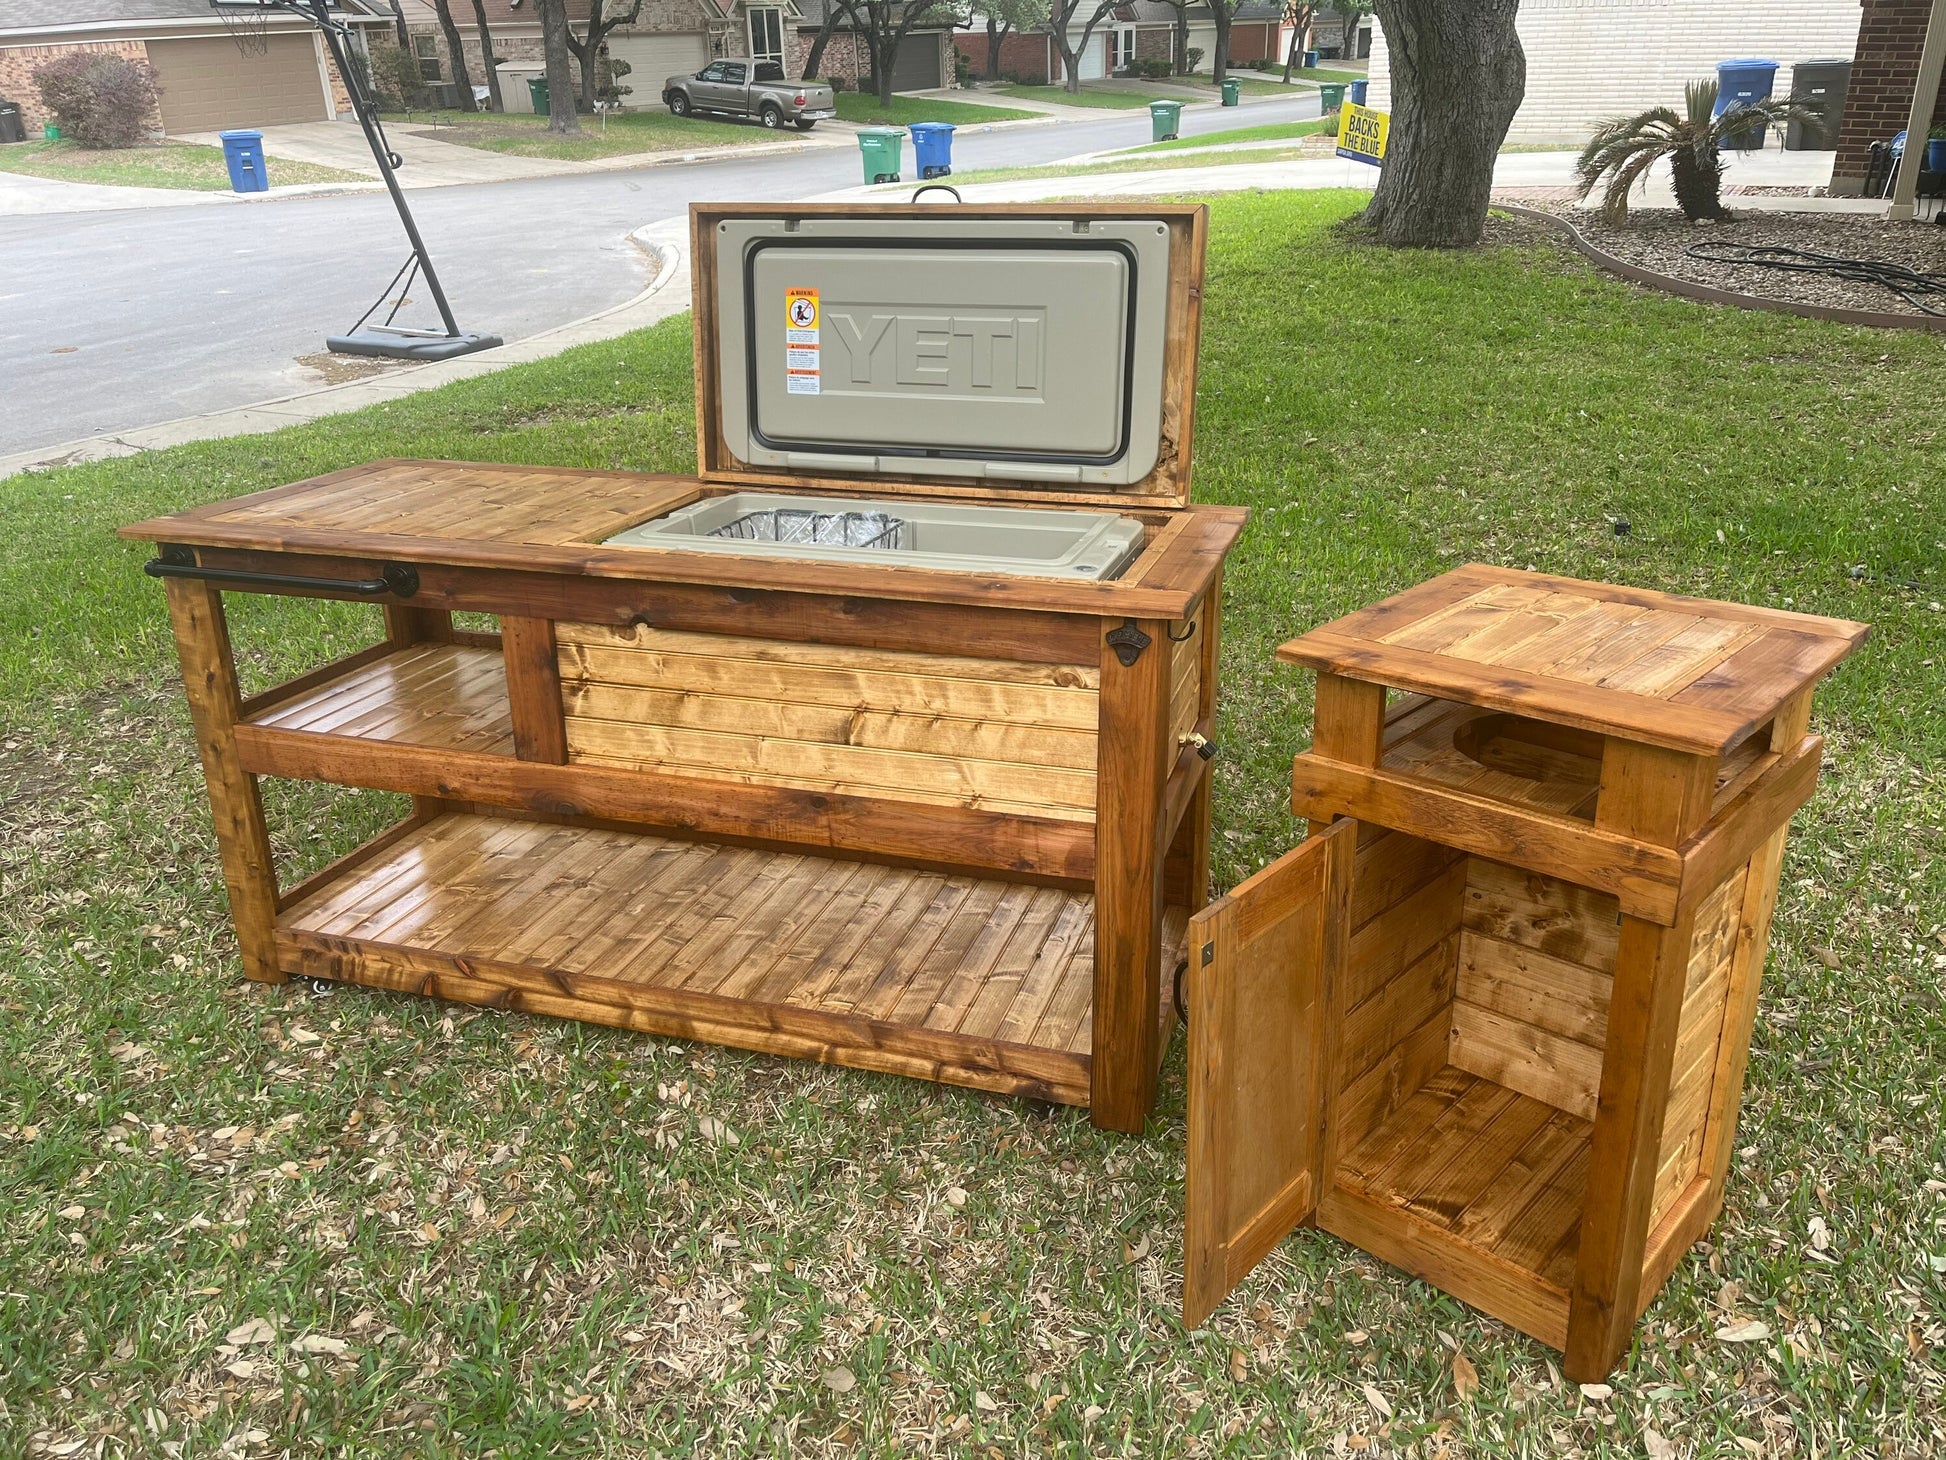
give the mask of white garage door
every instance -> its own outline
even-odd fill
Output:
[[[607,43],[610,59],[626,61],[633,69],[620,83],[632,89],[622,100],[628,108],[660,107],[663,85],[669,76],[694,73],[708,63],[705,36],[699,34],[610,35]]]
[[[1089,38],[1086,46],[1077,56],[1077,68],[1080,79],[1084,81],[1104,78],[1106,74],[1106,37],[1098,34]]]
[[[326,120],[329,114],[312,34],[268,36],[266,54],[245,56],[231,39],[150,40],[147,46],[149,60],[158,73],[161,90],[160,111],[165,132],[178,133]]]

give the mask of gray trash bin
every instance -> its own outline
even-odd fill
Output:
[[[22,111],[19,105],[8,101],[0,100],[0,143],[20,143],[26,140]]]
[[[1849,57],[1801,61],[1793,67],[1790,98],[1793,102],[1818,109],[1821,115],[1815,120],[1792,119],[1786,127],[1785,150],[1835,150],[1853,62]]]

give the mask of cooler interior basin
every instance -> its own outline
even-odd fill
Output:
[[[862,562],[995,574],[1016,574],[1104,580],[1115,578],[1140,550],[1144,533],[1139,521],[1110,513],[747,492],[737,492],[698,501],[607,538],[608,546],[668,548],[762,556]]]

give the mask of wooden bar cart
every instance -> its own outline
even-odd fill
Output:
[[[1152,1106],[1187,920],[1205,901],[1222,566],[1246,514],[1187,503],[1205,213],[1201,208],[950,209],[953,228],[992,231],[1011,288],[1041,233],[1116,292],[1136,350],[1098,372],[1127,382],[1123,458],[1115,462],[788,450],[788,470],[735,457],[722,400],[746,384],[739,334],[719,325],[719,288],[739,288],[738,255],[713,241],[734,225],[850,285],[875,282],[843,252],[855,234],[898,254],[907,222],[930,250],[949,209],[698,209],[695,214],[701,474],[692,476],[387,460],[124,529],[164,547],[149,569],[165,579],[246,973],[269,982],[300,974],[687,1037],[1088,1106],[1098,1125],[1139,1132]],[[1042,528],[1085,505],[1119,507],[1140,528],[1117,577],[1083,578],[903,566],[895,555],[830,560],[612,543],[617,534],[767,483],[820,502],[869,489],[880,506],[1011,503]],[[940,388],[1012,391],[990,410],[1045,424],[1057,398],[1059,297],[972,316],[978,356],[895,297],[879,334],[917,361],[905,375],[852,391],[896,427]],[[226,591],[370,601],[384,607],[383,641],[266,694],[241,696],[222,605]],[[287,776],[411,794],[412,816],[316,876],[285,887],[275,868],[256,782]],[[943,255],[913,246],[920,283],[950,300]],[[842,375],[828,362],[822,397],[836,411],[869,362]],[[497,634],[456,630],[454,610],[498,616]],[[1141,243],[1141,293],[1122,249],[1125,234]],[[825,264],[790,251],[815,237]]]
[[[1816,785],[1822,741],[1807,731],[1813,686],[1865,636],[1860,624],[1474,565],[1447,574],[1283,645],[1279,657],[1318,671],[1315,740],[1293,767],[1293,804],[1315,835],[1192,921],[1188,1320],[1198,1322],[1286,1230],[1309,1220],[1565,1352],[1568,1377],[1595,1382],[1620,1361],[1638,1317],[1721,1207],[1788,820]]]

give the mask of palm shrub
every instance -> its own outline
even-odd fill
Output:
[[[1745,135],[1797,118],[1815,118],[1815,111],[1783,99],[1735,104],[1712,116],[1719,91],[1716,80],[1691,81],[1686,87],[1684,115],[1664,105],[1602,123],[1577,159],[1576,174],[1580,197],[1585,198],[1606,178],[1602,201],[1603,216],[1614,222],[1626,220],[1629,191],[1661,159],[1668,158],[1676,200],[1687,220],[1727,218],[1720,196],[1723,168],[1720,150],[1727,145],[1734,149]]]

